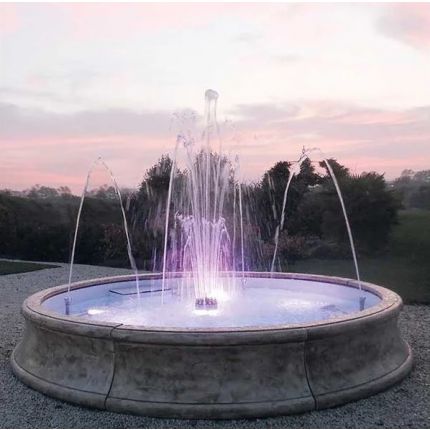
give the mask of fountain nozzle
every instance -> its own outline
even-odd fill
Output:
[[[66,297],[64,300],[65,304],[65,313],[66,315],[70,315],[70,309],[71,301],[70,297]]]
[[[212,89],[207,89],[205,93],[205,97],[207,101],[216,100],[217,100],[219,96],[218,92]]]
[[[203,298],[196,298],[195,303],[195,309],[217,309],[218,306],[217,299],[213,297],[207,297]]]
[[[360,311],[364,310],[366,297],[364,296],[360,296],[359,299],[359,303]]]

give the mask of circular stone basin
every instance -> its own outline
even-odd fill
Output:
[[[217,293],[217,308],[196,308],[194,299],[186,296],[188,280],[177,274],[166,280],[164,294],[160,275],[139,275],[139,295],[134,276],[106,278],[72,284],[68,309],[66,314],[67,285],[44,290],[28,298],[23,305],[26,327],[23,339],[11,357],[14,373],[28,385],[51,396],[92,407],[155,416],[197,418],[222,418],[255,417],[294,413],[334,406],[378,392],[402,379],[411,369],[412,361],[410,349],[400,336],[396,321],[403,302],[397,294],[376,285],[362,283],[362,292],[355,280],[315,275],[293,274],[269,274],[253,272],[247,273],[244,282],[237,276],[241,288],[234,288],[225,280],[222,293]],[[364,298],[364,309],[359,298]]]

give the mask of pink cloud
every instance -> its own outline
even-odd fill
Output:
[[[386,173],[388,178],[395,178],[405,167],[417,170],[429,168],[430,150],[430,107],[399,111],[378,110],[348,104],[322,101],[300,101],[292,104],[258,105],[238,106],[233,112],[237,119],[225,134],[224,149],[233,156],[239,154],[241,161],[241,171],[245,180],[258,180],[266,170],[279,160],[297,160],[303,146],[320,147],[328,157],[334,157],[357,173],[372,170]],[[0,131],[0,145],[2,152],[0,163],[0,188],[27,188],[36,183],[54,186],[69,185],[76,193],[80,190],[89,166],[98,156],[102,156],[111,167],[122,186],[138,186],[147,168],[154,164],[163,153],[172,153],[175,140],[175,130],[168,131],[171,115],[165,112],[137,112],[123,110],[89,111],[70,114],[57,114],[41,111],[32,111],[15,106],[3,105],[2,116],[7,121]]]
[[[15,4],[7,3],[0,3],[0,33],[11,33],[17,31],[21,26],[20,20],[18,16],[18,12]]]
[[[0,163],[0,189],[4,188],[21,189],[28,188],[37,183],[56,187],[63,185],[69,186],[74,192],[79,193],[83,185],[89,168],[100,155],[111,168],[116,176],[120,186],[130,186],[135,187],[139,185],[147,168],[154,164],[163,153],[171,152],[174,145],[174,139],[135,137],[137,136],[92,136],[76,138],[53,137],[35,138],[0,139],[0,146],[2,150],[2,159]],[[110,181],[106,175],[103,182],[99,182],[98,186]]]
[[[45,4],[45,12],[57,14],[75,39],[128,39],[133,36],[142,35],[149,38],[157,38],[159,33],[171,31],[175,32],[192,29],[206,29],[211,26],[222,26],[226,19],[228,24],[234,20],[239,28],[243,24],[249,24],[252,30],[261,31],[278,38],[282,35],[295,36],[302,43],[312,43],[317,39],[331,35],[345,25],[334,20],[326,23],[320,20],[313,26],[307,25],[309,17],[317,15],[325,9],[318,4],[306,5],[295,4],[231,3],[197,3],[100,3],[67,3]],[[258,38],[260,34],[239,34],[239,38]]]
[[[373,109],[340,103],[314,101],[297,103],[296,107],[278,105],[275,110],[273,106],[258,105],[242,108],[236,115],[243,114],[236,127],[245,130],[236,146],[246,160],[250,160],[249,167],[245,162],[242,169],[249,178],[252,174],[251,167],[262,172],[275,162],[281,160],[296,160],[302,147],[320,147],[328,157],[333,157],[352,168],[356,173],[372,170],[386,173],[388,178],[395,178],[405,168],[410,166],[416,170],[428,168],[430,156],[430,135],[429,108],[420,108],[402,111],[393,111]],[[273,116],[273,121],[268,120],[270,112]]]
[[[97,38],[128,37],[132,34],[157,32],[161,30],[177,30],[204,27],[219,20],[223,16],[229,16],[233,15],[247,19],[251,19],[263,11],[267,9],[261,5],[251,3],[247,4],[209,3],[201,4],[195,3],[83,3],[64,3],[51,6],[63,12],[75,37],[80,38]]]
[[[384,10],[379,22],[379,26],[382,32],[388,36],[399,40],[419,49],[426,49],[430,48],[430,4],[426,3],[397,3],[387,5]]]

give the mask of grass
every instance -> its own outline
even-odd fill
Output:
[[[394,230],[386,253],[382,257],[366,258],[359,258],[359,267],[362,280],[372,282],[391,289],[398,293],[403,299],[405,303],[430,303],[430,211],[420,210],[410,210],[399,212],[399,223]],[[317,273],[344,277],[355,278],[355,273],[352,258],[345,260],[333,260],[313,259],[299,261],[288,267],[288,271],[307,273]]]
[[[0,275],[4,275],[29,272],[50,268],[60,267],[55,265],[34,263],[21,262],[9,261],[0,260]]]

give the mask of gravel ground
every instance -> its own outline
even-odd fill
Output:
[[[197,420],[176,420],[158,419],[93,410],[73,405],[47,397],[29,388],[16,379],[12,373],[9,362],[11,352],[21,337],[24,323],[20,311],[21,302],[29,295],[41,289],[66,283],[68,266],[63,264],[59,268],[47,269],[29,273],[0,276],[0,427],[5,428],[257,428],[403,428],[430,428],[430,306],[405,306],[400,322],[404,338],[408,341],[414,352],[415,366],[410,376],[393,388],[369,398],[339,407],[297,415],[266,419],[213,421]],[[103,276],[130,273],[126,270],[78,265],[74,276],[76,280]]]

